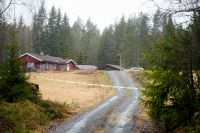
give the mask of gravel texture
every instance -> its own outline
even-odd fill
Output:
[[[133,126],[136,122],[137,120],[137,116],[135,116],[136,110],[137,112],[139,102],[138,98],[140,95],[140,93],[138,89],[131,89],[127,90],[119,88],[116,88],[116,94],[112,97],[106,100],[96,107],[84,113],[85,114],[78,115],[73,118],[69,121],[67,121],[63,122],[63,124],[56,126],[58,127],[54,130],[49,132],[56,133],[127,133],[132,132],[133,128]],[[132,80],[125,72],[121,71],[110,71],[108,72],[107,72],[113,80],[115,86],[133,87],[134,88],[136,87],[133,81]]]

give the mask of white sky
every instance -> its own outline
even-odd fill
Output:
[[[70,25],[73,26],[74,22],[77,20],[78,16],[83,20],[83,24],[85,24],[90,16],[92,22],[97,25],[97,26],[102,33],[105,27],[115,23],[117,20],[117,23],[124,14],[126,19],[131,15],[135,15],[134,14],[138,15],[140,12],[147,13],[153,16],[153,15],[157,9],[150,1],[151,0],[45,0],[45,6],[48,14],[53,5],[54,5],[56,9],[60,8],[63,16],[66,11],[66,13],[70,21]],[[37,3],[35,0],[25,0],[31,3],[32,3],[36,2],[36,7],[37,5],[36,9],[30,11],[25,6],[15,5],[12,6],[16,8],[10,8],[12,12],[16,11],[16,15],[15,16],[18,21],[22,13],[26,24],[29,25],[31,24],[33,15],[35,10],[38,11],[39,5],[38,3],[39,1],[43,1],[41,0],[36,0],[38,1]],[[11,21],[13,21],[13,15],[9,16],[10,20]]]
[[[75,20],[76,22],[78,15],[82,19],[84,24],[85,24],[89,17],[90,17],[92,22],[97,25],[97,26],[100,30],[102,32],[105,27],[111,25],[109,24],[114,24],[116,18],[120,19],[124,13],[126,18],[135,13],[137,14],[142,11],[143,12],[151,11],[152,8],[148,6],[145,4],[146,0],[46,0],[46,6],[47,12],[51,9],[53,5],[53,3],[56,9],[60,8],[63,16],[66,11],[66,13],[70,21],[70,25],[72,26],[74,22]]]
[[[154,14],[157,9],[157,7],[150,1],[152,0],[45,0],[45,6],[48,14],[53,5],[54,5],[56,9],[60,8],[63,16],[66,11],[66,13],[70,21],[70,25],[72,26],[79,16],[83,21],[84,25],[90,16],[92,22],[97,25],[101,32],[102,33],[105,27],[115,23],[117,20],[117,23],[124,14],[126,19],[131,15],[132,15],[136,14],[137,16],[140,12],[147,13],[148,13],[149,17],[153,17]],[[15,8],[10,8],[11,12],[14,12],[14,9],[16,9],[15,11],[17,12],[15,16],[18,21],[19,19],[20,14],[22,14],[26,24],[29,25],[31,24],[33,15],[35,10],[38,11],[39,5],[38,3],[42,1],[43,0],[26,0],[27,2],[32,3],[37,2],[36,6],[37,6],[34,10],[30,10],[32,11],[32,13],[24,6],[16,5],[12,5],[16,7]],[[167,5],[167,3],[162,0],[154,0],[162,7],[168,6]],[[173,18],[177,20],[175,21],[187,21],[184,19],[189,19],[187,18],[178,18],[177,16]],[[6,17],[11,19],[9,20],[13,22],[13,15],[9,16]]]

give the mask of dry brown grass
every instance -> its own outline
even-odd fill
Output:
[[[125,72],[130,76],[136,85],[136,86],[141,87],[143,87],[141,86],[145,84],[141,78],[142,74],[141,71],[140,71],[126,70]]]
[[[115,88],[100,87],[84,85],[71,83],[55,81],[45,79],[30,77],[29,81],[34,83],[39,84],[39,89],[42,94],[44,100],[49,100],[55,102],[55,101],[61,104],[67,103],[69,106],[73,108],[73,110],[71,111],[78,113],[86,110],[98,104],[104,100],[110,97],[115,93]],[[75,70],[77,71],[63,72],[49,72],[31,73],[31,75],[36,76],[54,79],[73,81],[86,83],[101,84],[107,84],[107,83],[111,84],[112,82],[108,75],[103,74],[102,75],[100,71],[93,71]]]

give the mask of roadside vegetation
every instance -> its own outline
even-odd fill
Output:
[[[178,130],[184,132],[200,132],[200,125],[199,121],[200,115],[200,94],[199,90],[200,86],[199,82],[200,77],[199,72],[200,64],[199,60],[200,56],[199,51],[200,47],[199,42],[200,36],[199,21],[200,23],[199,15],[200,11],[193,11],[192,22],[185,30],[180,26],[175,26],[170,19],[168,23],[168,28],[162,32],[162,39],[151,39],[151,45],[147,46],[146,52],[144,54],[144,59],[148,64],[150,71],[144,71],[143,73],[146,78],[145,85],[144,84],[145,90],[142,90],[143,95],[145,95],[146,99],[141,99],[143,105],[149,109],[148,115],[154,120],[161,121],[163,126],[164,126],[166,131],[176,131]]]
[[[138,110],[136,114],[137,118],[136,119],[137,121],[135,125],[133,125],[133,128],[134,132],[139,133],[143,133],[141,132],[147,133],[156,132],[161,133],[165,133],[164,127],[163,127],[161,122],[155,121],[154,121],[149,117],[148,112],[149,111],[147,107],[146,109],[143,104],[140,103]],[[131,77],[135,84],[137,88],[141,89],[145,89],[143,87],[145,84],[145,82],[144,82],[146,78],[142,76],[142,71],[138,70],[134,71],[135,70],[126,70],[125,72]],[[146,98],[142,93],[142,99],[144,99]]]

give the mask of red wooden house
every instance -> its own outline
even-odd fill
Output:
[[[76,65],[76,63],[71,59],[64,59],[57,57],[50,56],[46,55],[41,55],[30,53],[26,53],[20,56],[21,61],[23,61],[23,67],[25,68],[29,67],[35,70],[36,71],[60,71],[64,69],[68,70],[66,71],[73,70],[74,65]]]

